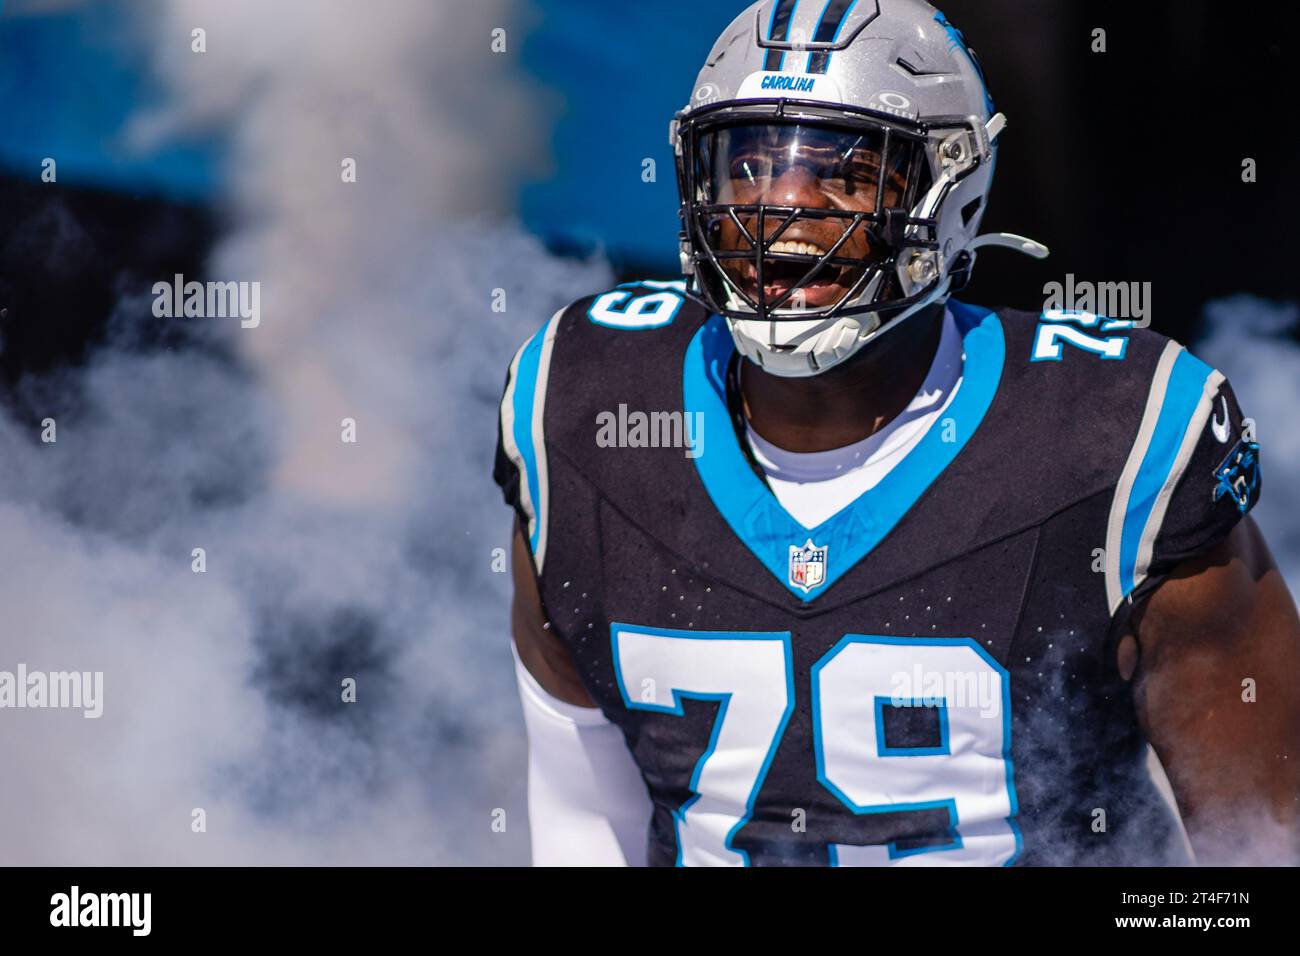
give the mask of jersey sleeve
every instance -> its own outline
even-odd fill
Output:
[[[1229,383],[1222,374],[1171,343],[1155,375],[1142,422],[1113,504],[1107,546],[1118,554],[1108,555],[1108,590],[1113,610],[1125,597],[1131,602],[1152,589],[1180,563],[1205,552],[1226,536],[1257,502],[1261,488],[1259,449],[1253,422],[1245,418]]]
[[[1223,538],[1256,505],[1261,489],[1259,445],[1255,438],[1253,424],[1248,426],[1229,383],[1223,380],[1217,391],[1207,420],[1196,429],[1196,437],[1187,466],[1173,490],[1164,520],[1154,541],[1151,568],[1153,574],[1164,574],[1178,563],[1203,552]]]
[[[545,554],[549,491],[544,420],[551,357],[562,309],[541,329],[528,339],[515,355],[509,367],[498,414],[498,437],[493,476],[506,502],[516,511],[532,552],[537,570],[540,575]]]

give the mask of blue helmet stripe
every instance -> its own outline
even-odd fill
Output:
[[[836,42],[857,0],[827,0],[813,38],[814,42]],[[827,73],[831,54],[826,52],[816,52],[808,54],[807,73]]]
[[[778,0],[773,7],[768,30],[768,40],[777,41],[784,41],[788,39],[789,27],[799,0]],[[768,50],[764,69],[770,71],[779,71],[783,69],[784,59],[784,51]]]

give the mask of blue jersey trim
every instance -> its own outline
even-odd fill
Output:
[[[703,415],[710,441],[708,452],[694,459],[700,478],[716,508],[750,551],[789,591],[807,602],[813,600],[875,548],[956,457],[980,425],[997,392],[1005,359],[1005,341],[1001,323],[992,311],[950,300],[948,305],[963,336],[963,380],[951,404],[908,455],[875,486],[819,526],[809,530],[786,511],[749,466],[733,427],[725,396],[725,373],[735,348],[723,318],[714,315],[699,329],[686,350],[683,384],[685,410]],[[789,581],[789,547],[803,545],[810,537],[816,547],[828,547],[824,580],[807,591]],[[943,440],[951,430],[953,441]]]
[[[1131,490],[1122,526],[1120,557],[1120,582],[1124,595],[1131,593],[1137,586],[1135,571],[1143,535],[1161,491],[1171,475],[1191,421],[1202,398],[1205,384],[1214,369],[1184,350],[1178,356],[1171,371],[1155,428]]]
[[[530,532],[530,548],[536,554],[543,517],[540,513],[540,485],[537,450],[534,440],[534,425],[537,385],[545,335],[549,323],[530,338],[520,353],[513,399],[513,438],[525,465],[525,479],[528,485],[529,499],[537,513]]]

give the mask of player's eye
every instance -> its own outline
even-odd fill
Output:
[[[729,168],[730,177],[734,180],[740,180],[756,185],[758,179],[765,176],[770,170],[771,163],[757,151],[749,151],[744,153],[733,155]]]
[[[853,177],[860,181],[869,180],[873,181],[877,178],[879,171],[879,164],[874,156],[855,156],[845,165]]]

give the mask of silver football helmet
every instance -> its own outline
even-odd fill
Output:
[[[1007,120],[996,112],[974,53],[942,13],[921,0],[759,0],[733,21],[714,46],[695,84],[691,102],[670,124],[681,196],[681,259],[690,294],[726,318],[739,351],[774,375],[815,375],[847,359],[884,331],[965,285],[980,245],[999,244],[1042,258],[1048,250],[1034,241],[1007,234],[977,235],[993,173],[996,140]]]

